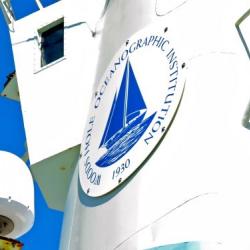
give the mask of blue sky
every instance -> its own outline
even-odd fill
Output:
[[[34,183],[35,187],[35,222],[32,230],[20,238],[18,239],[25,244],[23,250],[57,250],[59,247],[60,235],[63,213],[52,210],[48,208],[36,183]],[[15,101],[10,100],[5,97],[0,97],[0,115],[1,119],[0,126],[0,150],[8,151],[21,157],[25,151],[25,134],[22,117],[20,103]],[[0,12],[0,88],[0,92],[2,91],[4,83],[6,82],[6,76],[15,70],[10,40],[8,30],[3,17],[2,12]],[[33,12],[38,10],[34,0],[11,0],[16,18],[19,19]],[[58,0],[42,0],[42,3],[47,6],[56,2]]]

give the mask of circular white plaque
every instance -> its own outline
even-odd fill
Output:
[[[175,114],[183,92],[185,79],[184,78],[185,63],[180,58],[174,42],[171,37],[171,30],[161,25],[154,25],[141,30],[128,39],[115,55],[105,72],[97,88],[91,103],[89,115],[87,121],[82,144],[79,168],[79,177],[82,188],[85,193],[92,197],[96,197],[106,194],[115,188],[131,175],[151,153],[162,137],[167,130]]]

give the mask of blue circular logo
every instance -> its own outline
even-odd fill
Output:
[[[184,77],[185,65],[179,58],[178,52],[172,43],[170,31],[160,25],[148,27],[138,32],[130,38],[127,41],[116,54],[107,69],[99,84],[93,97],[88,118],[81,149],[81,155],[79,167],[79,176],[82,188],[87,195],[95,197],[103,195],[109,192],[126,179],[137,169],[153,150],[160,140],[170,124],[180,102],[185,81]]]

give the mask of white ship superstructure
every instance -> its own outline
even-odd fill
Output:
[[[64,211],[64,220],[61,238],[60,250],[141,249],[188,249],[192,250],[235,249],[247,250],[250,246],[248,241],[249,209],[248,152],[250,147],[249,102],[250,84],[249,64],[250,0],[210,1],[189,0],[185,1],[144,0],[112,0],[106,1],[62,0],[50,6],[17,21],[11,20],[11,12],[6,11],[10,24],[10,31],[32,172],[45,196],[50,207]],[[147,127],[140,121],[134,125],[115,126],[123,119],[115,110],[122,110],[137,118],[133,110],[139,99],[128,92],[141,92],[144,101],[145,119],[154,113]],[[123,103],[119,95],[122,91],[121,84],[127,62],[132,64],[133,78],[129,80],[138,84],[127,84],[124,101],[128,96],[132,104]],[[134,136],[138,128],[138,137]],[[117,118],[111,118],[115,113]]]

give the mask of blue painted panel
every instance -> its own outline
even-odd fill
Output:
[[[22,115],[20,103],[16,101],[11,100],[5,97],[0,97],[0,150],[7,151],[12,153],[20,157],[22,157],[26,150],[25,145],[25,141],[26,141],[24,128]]]

